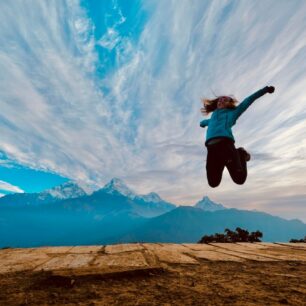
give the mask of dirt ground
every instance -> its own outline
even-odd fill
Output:
[[[84,273],[76,275],[69,271],[55,272],[21,272],[9,273],[0,275],[0,305],[226,305],[306,305],[306,262],[257,262],[253,261],[239,262],[202,261],[200,265],[171,265],[166,268],[152,268],[129,271],[89,274]]]

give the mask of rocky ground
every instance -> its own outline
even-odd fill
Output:
[[[306,244],[268,244],[264,243],[212,244],[208,245],[192,244],[158,244],[137,243],[102,246],[51,247],[28,249],[0,249],[0,305],[196,305],[306,305]]]

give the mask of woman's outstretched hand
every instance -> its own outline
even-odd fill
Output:
[[[272,93],[275,91],[275,87],[273,86],[267,86],[267,92],[271,94]]]

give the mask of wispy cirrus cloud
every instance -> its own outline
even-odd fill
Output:
[[[1,142],[1,149],[21,163],[34,167],[54,170],[69,177],[76,177],[81,180],[89,180],[91,170],[95,176],[96,169],[104,168],[104,175],[111,171],[105,168],[105,158],[110,149],[114,151],[113,156],[115,160],[120,145],[111,128],[111,113],[106,99],[98,88],[95,78],[94,71],[97,58],[94,48],[94,41],[91,31],[92,25],[77,1],[57,3],[39,2],[17,2],[11,3],[1,3],[1,51],[0,55],[1,77],[1,102],[2,110],[0,118],[3,132]],[[110,157],[107,161],[110,167],[112,162]]]
[[[298,186],[305,183],[305,165],[303,161],[306,144],[303,140],[306,118],[304,111],[305,99],[304,78],[306,47],[304,14],[306,10],[305,4],[299,1],[289,3],[270,1],[263,3],[239,2],[234,1],[205,3],[197,0],[192,7],[188,1],[162,2],[147,2],[152,13],[135,49],[133,59],[116,71],[110,82],[116,90],[112,93],[118,100],[122,99],[122,91],[134,105],[129,108],[136,110],[138,115],[131,119],[137,121],[137,128],[134,132],[135,147],[141,152],[145,160],[149,160],[152,170],[161,169],[156,174],[156,180],[152,179],[152,172],[148,169],[147,174],[135,171],[126,177],[137,186],[149,186],[162,192],[167,198],[180,203],[193,202],[204,193],[227,202],[229,206],[239,207],[238,203],[248,203],[251,197],[255,198],[271,193],[269,186],[275,186],[279,193],[285,195],[281,188],[288,186],[302,198],[306,195]],[[238,146],[243,145],[254,154],[249,166],[249,180],[243,187],[234,185],[225,171],[221,188],[212,190],[207,185],[205,175],[205,153],[203,131],[198,126],[199,119],[200,96],[211,96],[213,92],[220,94],[234,94],[240,100],[268,84],[276,86],[276,93],[261,98],[242,116],[234,129]],[[189,152],[185,142],[203,149],[203,156]],[[277,213],[277,208],[271,204],[270,210]]]

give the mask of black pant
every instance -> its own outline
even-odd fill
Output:
[[[228,138],[222,138],[218,143],[210,144],[206,144],[208,152],[207,157],[206,165],[207,175],[208,182],[211,187],[217,187],[220,183],[222,178],[222,174],[225,166],[227,168],[233,181],[238,184],[242,185],[246,181],[247,175],[247,167],[244,153],[240,150],[235,148],[234,142]]]

